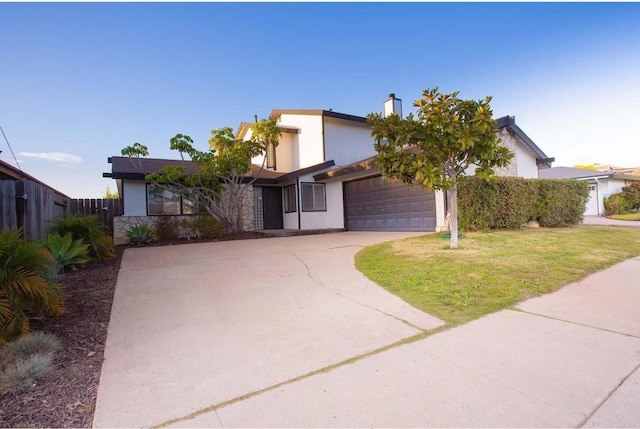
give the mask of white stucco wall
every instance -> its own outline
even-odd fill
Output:
[[[509,135],[516,141],[515,148],[515,158],[517,162],[517,176],[525,178],[529,178],[538,179],[539,177],[538,168],[535,155],[523,141],[516,137]]]
[[[122,195],[124,207],[124,216],[147,216],[147,207],[146,186],[145,182],[140,180],[136,181],[132,180],[123,180],[123,195]]]
[[[325,183],[325,191],[326,211],[312,212],[308,212],[302,211],[302,204],[299,204],[300,214],[300,229],[344,228],[344,214],[342,188],[342,181],[317,182],[313,179],[313,175],[319,172],[315,172],[311,174],[299,177],[299,183],[307,182],[316,183]],[[298,190],[298,198],[301,199],[301,186]]]
[[[324,157],[322,115],[282,114],[278,121],[279,125],[295,127],[300,129],[299,134],[292,134],[293,138],[291,147],[293,160],[292,171],[319,164],[325,161]],[[296,159],[298,160],[297,166]]]

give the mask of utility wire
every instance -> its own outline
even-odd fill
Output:
[[[5,133],[1,126],[0,125],[0,130],[10,150],[14,160],[19,170],[22,171],[22,170],[18,161],[8,140]]]

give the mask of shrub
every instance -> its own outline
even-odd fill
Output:
[[[157,239],[153,228],[145,224],[137,224],[134,225],[126,231],[126,236],[129,244],[139,246],[149,244]]]
[[[495,177],[488,182],[475,177],[464,177],[458,183],[459,225],[461,229],[515,229],[523,227],[528,221],[535,220],[542,226],[552,227],[576,224],[581,223],[588,196],[588,186],[586,182],[566,180],[549,180],[527,179],[512,177]]]
[[[159,216],[155,224],[155,231],[156,237],[158,241],[173,240],[180,238],[180,225],[176,218],[172,216]]]
[[[622,187],[622,193],[626,201],[628,206],[628,210],[635,211],[640,210],[640,182],[632,182],[628,185]]]
[[[199,216],[196,220],[196,226],[199,237],[207,239],[219,238],[222,234],[223,230],[223,226],[221,222],[214,218],[210,216]]]
[[[88,250],[89,246],[83,243],[82,239],[78,239],[72,242],[72,237],[70,232],[66,233],[64,237],[61,237],[57,232],[48,235],[47,239],[48,247],[55,258],[58,266],[61,271],[63,271],[70,268],[74,270],[90,261],[88,254]]]
[[[534,214],[532,220],[536,220],[544,227],[562,227],[579,224],[583,219],[585,209],[589,196],[588,184],[586,181],[568,180],[538,180],[538,197]]]
[[[115,256],[113,249],[113,243],[107,228],[99,224],[97,215],[86,216],[82,216],[75,214],[65,214],[63,217],[55,219],[52,225],[49,229],[49,233],[57,233],[63,236],[70,232],[74,240],[81,239],[84,243],[89,245],[89,253],[92,258],[99,259],[107,259]]]
[[[17,339],[8,343],[5,348],[6,352],[10,354],[15,360],[24,359],[34,354],[38,353],[46,355],[54,353],[61,348],[61,341],[54,335],[41,332],[33,332],[28,335]]]
[[[34,311],[40,311],[52,314],[60,314],[64,312],[62,301],[62,293],[58,284],[48,282],[47,277],[55,268],[55,260],[50,252],[35,242],[24,242],[19,231],[11,230],[2,230],[0,234],[0,345],[15,337],[26,334],[30,328],[27,313]]]
[[[620,214],[625,214],[629,208],[629,204],[625,196],[621,193],[617,193],[603,199],[603,203],[605,210],[605,215],[608,216]]]
[[[21,392],[36,385],[37,379],[43,376],[54,368],[52,355],[35,353],[24,359],[20,359],[13,364],[9,365],[5,370],[0,373],[0,392],[5,392],[7,391],[15,393]]]

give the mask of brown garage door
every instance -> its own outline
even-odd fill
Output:
[[[409,187],[398,181],[377,176],[373,176],[344,183],[345,218],[347,230],[394,231],[434,231],[436,223],[435,218],[435,193],[419,187]]]

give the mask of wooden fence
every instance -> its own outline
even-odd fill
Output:
[[[66,207],[67,198],[48,187],[39,183],[27,180],[0,180],[0,229],[8,229],[23,228],[23,233],[26,240],[38,239],[43,237],[52,220],[63,215]]]
[[[99,222],[111,232],[113,227],[113,217],[121,215],[122,208],[121,199],[71,199],[40,183],[27,180],[0,180],[0,229],[12,229],[23,228],[24,239],[30,240],[43,238],[54,219],[62,217],[66,213],[83,215],[81,216],[97,215]]]
[[[67,206],[67,212],[71,214],[78,214],[84,216],[93,215],[97,215],[99,222],[106,227],[112,232],[113,224],[113,217],[122,215],[122,204],[120,199],[70,199]]]

